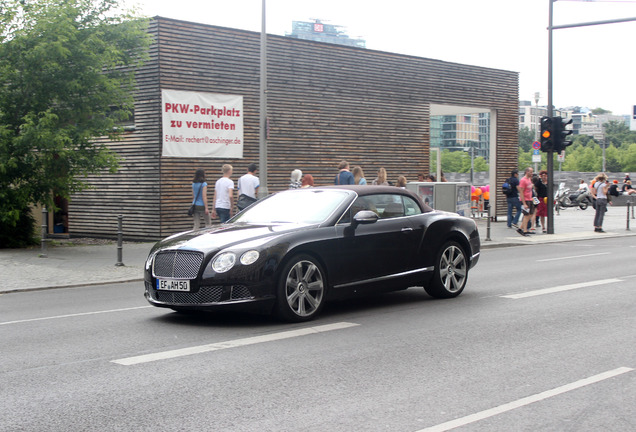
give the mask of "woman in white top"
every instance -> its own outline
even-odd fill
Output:
[[[603,172],[596,177],[591,193],[596,199],[596,212],[594,220],[594,231],[602,233],[606,232],[602,228],[603,221],[605,212],[607,211],[607,193],[610,185],[607,180],[607,177]]]
[[[302,177],[302,171],[298,169],[296,169],[291,172],[291,175],[289,189],[298,189],[302,187],[301,179]]]
[[[388,186],[389,184],[387,180],[387,174],[386,169],[382,167],[378,170],[378,174],[376,179],[371,183],[374,185],[384,185]]]

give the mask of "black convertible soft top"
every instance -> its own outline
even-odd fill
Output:
[[[417,195],[409,190],[393,186],[360,185],[337,185],[332,186],[326,186],[316,187],[316,189],[339,189],[350,190],[354,192],[359,196],[364,196],[380,194],[395,194],[408,196],[416,200],[421,206],[423,212],[429,212],[434,210],[434,209],[422,201],[422,199]]]

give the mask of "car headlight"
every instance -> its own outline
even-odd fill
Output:
[[[225,252],[215,257],[212,263],[212,267],[215,272],[219,273],[223,273],[229,271],[234,265],[236,261],[236,255],[231,252]]]
[[[154,251],[151,251],[145,263],[145,269],[149,271],[150,271],[151,267],[152,267],[152,263],[154,259],[158,252],[158,250]]]
[[[259,252],[255,250],[251,250],[242,254],[242,255],[240,259],[240,263],[244,265],[250,265],[257,261],[259,257]]]

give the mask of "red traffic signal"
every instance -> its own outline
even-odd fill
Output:
[[[541,147],[541,151],[546,152],[554,151],[554,144],[555,132],[554,127],[555,123],[552,117],[542,116],[540,122],[541,128],[540,137]]]

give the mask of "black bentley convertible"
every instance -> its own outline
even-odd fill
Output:
[[[466,285],[469,270],[478,262],[480,251],[479,236],[475,221],[455,214],[433,210],[408,190],[387,186],[332,186],[283,191],[256,202],[225,223],[214,227],[180,233],[158,242],[151,251],[145,266],[145,296],[152,305],[182,311],[256,307],[272,312],[289,321],[303,321],[315,318],[329,299],[345,297],[367,291],[404,289],[413,286],[423,286],[429,295],[439,298],[450,298],[459,295]]]

